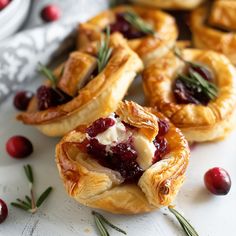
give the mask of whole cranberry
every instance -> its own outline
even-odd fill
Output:
[[[42,19],[47,22],[50,22],[58,20],[61,16],[61,12],[57,5],[50,5],[50,4],[46,6],[42,9],[41,14]]]
[[[216,195],[225,195],[230,191],[231,185],[231,180],[229,175],[225,169],[219,167],[215,167],[207,171],[204,176],[204,182],[207,189],[212,193]]]
[[[4,222],[8,215],[8,209],[6,204],[1,198],[0,200],[0,225],[3,221]]]
[[[3,10],[10,2],[10,0],[0,0],[0,10]]]
[[[29,103],[33,96],[33,93],[29,91],[18,91],[15,96],[13,102],[14,106],[19,110],[24,111],[26,110],[29,104]]]
[[[18,136],[13,136],[9,139],[8,140],[6,144],[6,149],[9,155],[14,158],[24,158],[30,155],[33,151],[33,146],[31,142],[26,138],[24,136],[16,135]]]

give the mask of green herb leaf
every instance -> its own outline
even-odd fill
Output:
[[[15,207],[23,210],[28,211],[32,208],[28,207],[27,207],[21,204],[14,202],[12,202],[11,205]]]
[[[37,201],[36,204],[37,207],[40,207],[43,202],[44,202],[51,192],[52,191],[52,187],[48,187],[40,196]]]
[[[29,205],[30,204],[31,205],[32,200],[31,199],[27,194],[25,197],[25,198]]]
[[[155,32],[152,26],[146,22],[139,16],[134,12],[128,11],[130,12],[125,12],[124,15],[125,20],[128,22],[135,28],[139,31],[144,33],[145,34],[149,34],[154,35],[155,33]]]
[[[201,75],[194,71],[190,68],[190,74],[194,79],[198,81],[199,85],[201,86],[203,91],[210,99],[215,99],[213,98],[217,97],[218,91],[217,87],[212,83],[208,81],[203,78],[202,77]]]
[[[98,229],[101,236],[108,236],[110,235],[105,227],[103,222],[102,222],[100,218],[95,215],[94,214],[95,223]]]
[[[29,164],[25,166],[24,165],[24,170],[27,178],[30,183],[33,184],[34,180],[33,175],[32,168]]]
[[[172,214],[174,214],[176,218],[182,227],[187,236],[199,236],[199,235],[190,223],[177,211],[173,208],[169,206],[168,208]]]
[[[38,71],[44,76],[51,82],[53,88],[56,88],[57,83],[57,79],[54,75],[52,71],[53,70],[51,70],[47,67],[43,65],[40,63],[39,62],[39,67]]]
[[[106,29],[106,34],[105,39],[103,36],[102,38],[99,45],[98,46],[98,56],[97,60],[98,64],[98,72],[100,73],[105,67],[108,62],[111,55],[113,49],[109,47],[110,33],[110,29],[108,26]]]
[[[212,99],[216,98],[218,94],[218,90],[217,86],[213,83],[206,80],[198,73],[193,69],[191,68],[193,67],[201,69],[202,66],[196,63],[190,62],[184,59],[179,48],[175,47],[174,50],[174,54],[181,60],[185,63],[189,65],[189,75],[186,75],[180,74],[178,78],[184,82],[189,87],[195,89],[197,89],[198,92],[201,92],[205,94],[208,98]]]
[[[29,204],[29,203],[22,200],[18,198],[16,200],[22,205],[26,207],[31,208],[31,204]]]
[[[92,215],[93,213],[94,217],[97,217],[101,222],[106,224],[117,231],[121,233],[126,235],[126,232],[123,230],[114,225],[105,218],[104,216],[97,212],[93,211],[92,210]]]

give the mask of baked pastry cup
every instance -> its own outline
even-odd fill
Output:
[[[143,68],[143,63],[136,53],[130,49],[126,41],[121,34],[117,33],[110,36],[110,46],[113,50],[109,60],[105,68],[92,79],[91,74],[97,66],[97,61],[95,57],[83,52],[73,52],[63,67],[63,70],[59,69],[61,76],[58,76],[58,81],[57,85],[61,91],[72,96],[72,99],[64,104],[51,107],[45,110],[38,110],[37,102],[37,98],[34,98],[31,102],[27,111],[18,115],[17,119],[28,125],[32,125],[39,129],[41,132],[49,136],[61,136],[73,129],[77,126],[84,123],[91,122],[102,116],[105,116],[115,109],[126,93],[131,83],[136,76]]]
[[[193,9],[205,1],[206,0],[166,0],[168,1],[162,0],[130,0],[134,3],[136,3],[151,7],[155,7],[164,9],[181,10],[186,10]]]
[[[92,42],[99,40],[106,27],[110,26],[111,32],[120,31],[128,40],[128,44],[142,59],[146,63],[156,57],[160,57],[167,53],[169,49],[173,47],[178,36],[177,26],[174,18],[168,14],[161,11],[143,7],[123,5],[103,12],[91,19],[85,23],[81,23],[78,28],[77,47],[80,49],[85,47]],[[143,22],[145,30],[143,31],[134,26],[127,21],[127,14],[131,14],[130,13],[135,14],[135,23],[142,21],[141,26],[143,30]],[[139,20],[136,20],[138,16]]]
[[[101,118],[90,125],[84,126],[80,126],[66,135],[56,147],[56,161],[58,169],[66,190],[69,195],[80,203],[93,208],[97,208],[114,213],[123,214],[134,214],[152,211],[163,206],[169,205],[175,197],[184,180],[189,158],[189,149],[188,144],[181,132],[162,115],[153,109],[141,107],[133,102],[129,102],[125,101],[120,103],[117,110],[108,117]]]
[[[236,1],[234,0],[217,0],[212,3],[210,15],[208,21],[208,23],[212,26],[213,26],[224,29],[230,31],[235,31],[236,29],[236,13],[235,15],[236,9]]]
[[[223,55],[210,50],[188,49],[182,49],[182,60],[172,52],[162,59],[157,59],[148,67],[143,71],[143,81],[144,91],[150,105],[157,109],[170,119],[172,123],[181,130],[189,142],[202,142],[215,140],[224,138],[235,126],[236,120],[235,121],[236,91],[235,83],[236,79],[236,70],[227,58]],[[217,87],[218,91],[215,97],[211,99],[202,90],[198,90],[198,86],[190,90],[188,84],[179,81],[180,75],[185,73],[190,68],[202,76],[201,83],[206,84],[207,80],[212,81],[208,87],[213,85]]]
[[[228,17],[229,19],[232,11],[228,8],[224,12],[218,13],[210,14],[209,23],[207,19],[211,10],[208,6],[202,6],[192,12],[190,21],[191,29],[193,36],[193,42],[195,47],[202,49],[208,49],[216,51],[225,54],[231,61],[235,66],[236,62],[236,33],[230,29],[235,29],[235,26],[231,24],[230,28],[226,30],[226,26],[225,22]],[[226,1],[224,2],[231,2],[230,6],[231,4],[233,7],[236,3],[235,1]],[[220,16],[221,20],[216,20],[216,15],[218,15],[217,18]],[[213,6],[213,12],[216,12],[215,8]],[[212,4],[219,4],[217,0],[217,2]],[[221,29],[222,25],[225,29]]]

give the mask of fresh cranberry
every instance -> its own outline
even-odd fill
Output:
[[[10,0],[0,0],[0,10],[3,10],[10,2]]]
[[[118,13],[116,16],[116,21],[112,24],[110,26],[111,33],[118,32],[122,33],[125,38],[129,39],[133,39],[143,37],[146,35],[144,33],[139,31],[136,29],[127,21],[126,20],[124,16],[124,13]]]
[[[19,110],[23,111],[27,110],[27,108],[31,99],[32,99],[33,95],[33,93],[29,91],[21,91],[17,92],[14,98],[13,103],[15,107]]]
[[[226,195],[230,191],[231,185],[231,180],[229,175],[226,170],[222,169],[224,168],[215,167],[207,171],[204,176],[204,182],[207,189],[212,193],[216,195]]]
[[[16,135],[18,136],[13,136],[7,141],[6,145],[6,149],[9,155],[15,158],[24,158],[30,155],[33,151],[33,146],[31,142],[26,138],[22,136]]]
[[[0,225],[3,221],[4,222],[8,215],[8,209],[6,204],[1,198],[0,200]]]
[[[189,70],[192,70],[200,75],[206,80],[210,82],[214,81],[213,80],[211,72],[204,66],[200,66],[193,64],[189,67]]]
[[[159,120],[158,123],[159,129],[158,136],[164,136],[169,130],[169,125],[167,121],[163,120]]]
[[[41,12],[41,16],[44,21],[49,22],[55,21],[59,19],[61,16],[61,12],[59,8],[55,5],[48,5],[44,7]]]
[[[99,119],[95,121],[87,128],[87,132],[90,137],[94,137],[108,129],[110,127],[114,125],[115,123],[114,119],[108,118],[99,118]]]

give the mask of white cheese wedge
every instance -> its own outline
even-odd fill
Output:
[[[144,135],[138,133],[133,135],[134,147],[137,152],[137,156],[138,156],[136,160],[140,167],[144,170],[148,169],[152,164],[152,162],[156,149],[155,145],[147,139]]]

